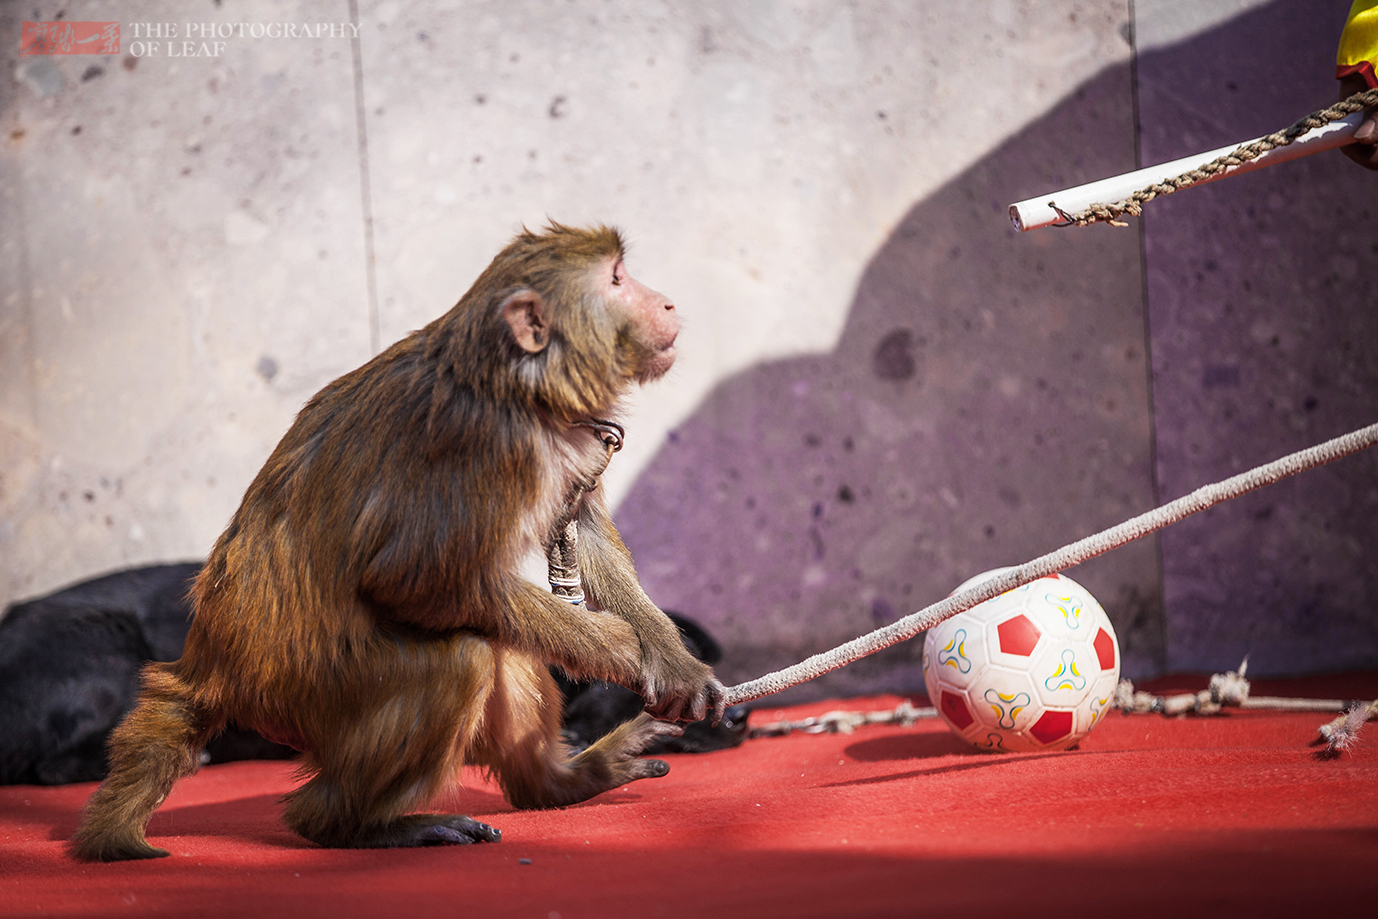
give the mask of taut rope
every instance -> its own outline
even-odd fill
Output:
[[[1333,461],[1378,444],[1378,424],[1374,424],[1200,489],[1158,508],[990,578],[886,626],[789,667],[726,689],[726,704],[730,706],[758,699],[817,677],[918,634],[963,611],[1021,585],[1072,566],[1174,523],[1192,514],[1290,476]]]

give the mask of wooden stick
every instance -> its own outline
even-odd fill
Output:
[[[1239,148],[1262,139],[1256,139],[1193,155],[1169,162],[1029,199],[1010,205],[1008,214],[1017,230],[1024,231],[1064,223],[1064,214],[1076,214],[1095,204],[1110,204],[1124,200],[1140,190],[1187,173]],[[1285,146],[1276,147],[1248,161],[1225,169],[1195,184],[1203,184],[1353,143],[1355,134],[1364,117],[1363,112],[1356,112],[1343,118],[1309,131]]]

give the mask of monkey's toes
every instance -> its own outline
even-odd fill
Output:
[[[635,757],[658,739],[666,737],[677,737],[683,734],[684,726],[676,723],[655,719],[648,714],[643,713],[631,723],[630,730],[622,746],[622,754],[629,757]],[[645,762],[659,762],[652,759]],[[655,775],[664,775],[663,771]]]
[[[396,847],[414,847],[438,845],[463,845],[485,842],[498,842],[501,838],[501,830],[465,816],[437,814],[420,814],[402,818],[392,823],[376,839],[364,841],[365,846]]]
[[[485,842],[499,842],[502,836],[499,829],[474,821],[468,821],[474,826],[454,827],[442,824],[433,825],[424,829],[419,836],[420,844],[462,845]]]
[[[636,760],[628,778],[633,779],[662,777],[668,773],[670,769],[669,764],[662,760],[646,758]]]

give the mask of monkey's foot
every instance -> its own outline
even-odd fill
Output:
[[[680,736],[684,729],[683,725],[658,720],[645,713],[624,724],[599,741],[594,746],[609,740],[609,760],[619,765],[623,781],[664,776],[669,772],[669,764],[662,760],[638,757],[646,748],[662,738]]]
[[[639,759],[639,754],[656,739],[682,734],[681,725],[658,721],[643,713],[636,718],[619,726],[567,761],[547,760],[540,769],[514,769],[500,774],[505,794],[514,806],[521,809],[537,809],[563,807],[578,803],[637,779],[661,777],[668,773],[669,765],[660,759]]]
[[[466,816],[439,814],[418,814],[399,818],[370,833],[361,836],[351,844],[359,848],[386,848],[443,845],[464,845],[483,842],[498,842],[502,838],[500,830]]]
[[[72,842],[70,850],[73,857],[85,861],[114,861],[146,859],[168,857],[169,851],[149,845],[141,836],[123,835],[104,837],[87,832],[79,832]]]

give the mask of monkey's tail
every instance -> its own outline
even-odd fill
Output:
[[[221,723],[200,710],[192,698],[189,686],[176,674],[175,664],[151,663],[144,668],[142,690],[136,706],[112,734],[108,746],[110,773],[85,807],[82,824],[72,841],[72,854],[82,860],[103,861],[165,857],[169,852],[149,845],[143,836],[152,813],[166,797],[176,780],[197,770],[199,750]]]

